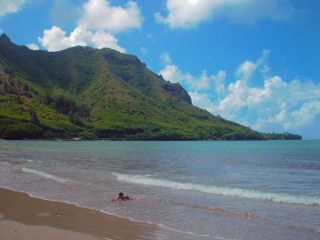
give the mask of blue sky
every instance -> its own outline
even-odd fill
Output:
[[[77,45],[88,46],[96,48],[110,47],[124,53],[137,55],[153,72],[161,74],[169,82],[178,82],[189,92],[194,105],[204,108],[212,113],[248,126],[255,130],[266,132],[282,132],[286,131],[300,134],[306,139],[320,139],[320,1],[314,0],[148,0],[0,0],[0,32],[7,34],[13,42],[37,50],[57,51]]]

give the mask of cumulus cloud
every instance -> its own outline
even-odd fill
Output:
[[[143,19],[141,15],[140,10],[136,2],[129,1],[125,7],[119,6],[110,6],[110,5],[108,0],[90,0],[83,5],[83,13],[78,22],[78,26],[67,36],[65,31],[58,26],[54,26],[50,29],[44,30],[43,37],[39,37],[38,39],[41,45],[49,51],[58,51],[69,47],[78,46],[92,46],[99,48],[109,47],[123,53],[127,50],[119,45],[118,40],[114,34],[128,29],[140,27]],[[56,4],[53,9],[60,9],[61,5],[70,5],[68,0],[56,0]]]
[[[96,31],[92,36],[92,41],[93,45],[97,48],[101,48],[108,47],[118,51],[122,53],[126,52],[126,49],[119,46],[118,44],[118,40],[111,34],[107,32],[101,31]]]
[[[0,0],[0,17],[5,15],[9,13],[13,13],[18,11],[22,5],[27,1],[24,0]]]
[[[181,70],[179,70],[177,66],[172,64],[173,65],[166,65],[165,69],[161,70],[159,74],[163,76],[164,79],[173,83],[191,82],[193,78],[190,73],[182,73]]]
[[[185,1],[177,0],[167,0],[166,6],[167,6],[168,13],[168,17],[163,17],[160,13],[156,13],[155,17],[158,22],[163,23],[169,24],[173,28],[179,27],[188,28],[194,27],[202,21],[206,20],[211,17],[213,13],[213,9],[221,5],[221,1],[211,0],[189,0]]]
[[[262,56],[254,62],[249,60],[247,60],[240,64],[239,65],[236,71],[235,75],[243,81],[247,81],[247,80],[251,79],[254,73],[259,68],[260,73],[264,76],[266,77],[270,69],[266,62],[269,56],[270,50],[266,49],[264,49],[262,53]]]
[[[318,119],[319,122],[320,112],[320,100],[314,100],[316,101],[307,102],[302,105],[301,108],[297,109],[297,110],[292,112],[290,118],[291,121],[285,121],[286,127],[287,128],[298,128],[302,126],[309,125],[319,126],[316,120]]]
[[[192,82],[189,81],[190,87],[190,89],[195,90],[206,90],[210,89],[213,81],[212,82],[212,78],[211,78],[207,75],[207,71],[205,70],[203,70],[201,74],[198,78],[192,78]]]
[[[188,93],[190,96],[192,100],[192,103],[196,106],[201,107],[199,108],[205,109],[210,112],[214,109],[212,109],[213,103],[212,105],[211,95],[205,92],[193,91],[189,91]]]
[[[199,77],[194,77],[189,73],[184,73],[175,65],[170,63],[172,62],[172,61],[168,52],[163,52],[160,57],[161,61],[165,64],[166,64],[165,68],[159,72],[163,77],[165,79],[173,83],[180,83],[186,85],[188,85],[191,90],[205,90],[209,89],[213,81],[210,77],[207,76],[207,71],[206,73],[205,69]]]
[[[250,86],[245,79],[240,79],[235,82],[230,83],[224,96],[220,96],[220,100],[212,99],[212,105],[210,109],[211,113],[219,114],[227,118],[244,123],[250,123],[250,126],[258,130],[263,130],[270,129],[270,125],[284,131],[294,131],[300,127],[308,128],[313,127],[316,122],[320,120],[320,85],[311,81],[307,82],[302,82],[296,79],[286,82],[279,76],[274,76],[264,79],[264,85],[261,87]]]
[[[297,132],[303,134],[305,129],[313,129],[320,124],[320,83],[316,83],[310,80],[304,81],[297,79],[286,81],[278,75],[272,75],[267,64],[267,58],[270,52],[269,50],[264,50],[261,57],[255,61],[247,60],[240,64],[235,70],[235,74],[231,74],[234,79],[229,79],[228,84],[226,80],[227,76],[227,71],[221,70],[216,74],[210,76],[205,69],[199,77],[195,77],[188,73],[184,73],[174,64],[167,65],[164,70],[160,72],[166,80],[173,82],[179,82],[188,90],[194,104],[199,107],[203,108],[214,114],[220,115],[225,118],[247,125],[259,131],[286,131]],[[263,86],[257,86],[251,81],[255,73],[259,73],[263,81]]]
[[[39,37],[38,39],[42,46],[46,48],[49,51],[57,51],[70,47],[79,45],[82,46],[86,46],[86,42],[82,41],[83,36],[87,34],[86,30],[84,33],[80,34],[79,33],[78,29],[76,29],[71,33],[69,37],[66,36],[66,32],[56,26],[53,26],[52,28],[48,30],[44,30],[42,39]]]
[[[54,25],[50,30],[44,30],[43,38],[39,37],[38,39],[42,46],[46,48],[49,51],[59,51],[69,47],[78,46],[86,46],[90,44],[97,48],[101,48],[108,47],[116,50],[120,52],[125,52],[126,50],[117,44],[118,40],[114,36],[109,33],[102,31],[91,32],[91,31],[84,29],[80,27],[75,28],[73,32],[68,36],[66,36],[66,32]]]
[[[296,11],[290,2],[286,0],[258,0],[260,1],[252,0],[166,0],[166,6],[168,13],[166,17],[163,17],[159,12],[155,14],[156,22],[167,24],[172,28],[195,28],[199,23],[215,18],[227,18],[232,21],[238,23],[251,24],[265,18],[275,21],[287,21],[291,19]]]
[[[257,64],[256,64],[251,61],[248,60],[241,64],[240,64],[236,72],[236,75],[240,76],[241,78],[245,80],[250,79],[253,73],[256,69],[257,68]]]
[[[79,19],[79,26],[88,29],[95,29],[104,30],[112,32],[118,32],[126,30],[132,28],[140,28],[143,19],[138,6],[136,2],[129,1],[125,8],[120,6],[112,7],[107,0],[90,0],[84,4],[84,12],[83,16]]]
[[[226,76],[226,71],[222,70],[220,70],[217,75],[212,75],[211,77],[213,81],[214,87],[215,92],[219,95],[217,96],[224,96],[226,92],[225,83],[224,83]]]
[[[27,47],[32,50],[39,50],[39,46],[33,43],[29,44],[28,43]]]

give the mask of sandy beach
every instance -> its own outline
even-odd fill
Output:
[[[114,216],[101,213],[101,212],[75,206],[75,205],[51,201],[48,201],[32,197],[27,194],[6,189],[0,188],[0,239],[12,240],[24,239],[22,240],[53,239],[84,240],[107,239],[153,239],[156,226],[135,222]]]

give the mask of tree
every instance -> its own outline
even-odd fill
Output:
[[[46,105],[50,105],[53,101],[53,99],[51,95],[50,95],[48,91],[45,92],[44,103]]]
[[[39,126],[40,124],[36,111],[33,109],[30,110],[31,119],[31,123],[32,123]]]
[[[83,124],[78,113],[79,112],[70,112],[69,117],[70,122],[71,122],[77,125],[82,126]]]
[[[16,99],[18,104],[22,104],[23,103],[19,94],[18,94]]]

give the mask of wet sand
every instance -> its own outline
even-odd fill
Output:
[[[75,206],[76,205],[44,200],[32,197],[27,194],[0,188],[0,239],[21,239],[26,240],[31,239],[35,240],[46,239],[75,239],[79,240],[112,239],[155,239],[156,226],[149,224],[135,222],[130,220],[102,213],[101,212]]]

